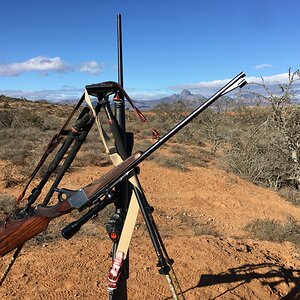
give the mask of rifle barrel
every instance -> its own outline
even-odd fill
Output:
[[[127,176],[129,176],[131,171],[139,165],[143,161],[172,137],[179,131],[210,105],[220,97],[238,87],[243,87],[247,82],[242,78],[246,75],[242,72],[241,72],[211,97],[185,118],[172,129],[162,137],[155,143],[143,152],[139,151],[132,155],[119,165],[113,169],[101,178],[83,188],[87,196],[88,200],[82,199],[81,205],[79,209],[80,210],[91,204],[95,200],[100,196],[114,187]],[[72,196],[69,201],[72,202]]]
[[[206,101],[195,110],[189,115],[163,136],[155,143],[146,150],[141,157],[137,160],[137,164],[138,164],[150,155],[177,133],[180,130],[184,127],[197,116],[215,101],[222,96],[236,88],[244,86],[247,82],[243,79],[245,76],[245,72],[241,72],[231,80],[223,87]]]

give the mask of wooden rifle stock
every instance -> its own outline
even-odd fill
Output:
[[[1,257],[5,255],[16,248],[22,245],[27,241],[47,229],[50,221],[54,218],[67,213],[74,209],[69,204],[67,200],[65,200],[53,206],[48,206],[38,205],[35,209],[33,215],[20,219],[16,220],[12,220],[5,223],[0,227],[0,255]]]
[[[31,216],[25,218],[8,222],[4,225],[1,226],[0,231],[0,255],[1,257],[5,255],[16,248],[22,245],[27,241],[43,231],[46,230],[51,219],[47,217],[43,216]]]

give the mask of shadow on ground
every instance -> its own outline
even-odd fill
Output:
[[[228,269],[228,271],[217,274],[205,274],[200,276],[200,279],[198,284],[182,292],[185,294],[190,291],[199,288],[223,284],[231,284],[231,286],[223,292],[209,299],[221,299],[226,293],[233,292],[237,288],[252,281],[252,280],[257,279],[264,285],[268,286],[275,292],[277,291],[276,287],[280,284],[283,283],[287,284],[290,289],[287,294],[283,295],[280,299],[282,300],[295,299],[300,299],[300,270],[294,270],[290,268],[285,268],[284,266],[271,263],[264,263],[260,264],[248,264],[235,268]],[[237,285],[232,286],[235,282]]]

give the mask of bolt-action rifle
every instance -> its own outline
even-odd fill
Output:
[[[244,79],[245,73],[241,72],[210,98],[163,136],[155,143],[143,152],[137,152],[115,167],[103,176],[90,184],[78,190],[57,189],[58,197],[58,202],[55,206],[38,205],[27,213],[27,216],[18,216],[14,219],[6,220],[0,229],[0,256],[3,256],[14,249],[22,245],[27,241],[43,231],[48,227],[50,221],[75,209],[81,211],[88,207],[94,207],[90,210],[98,211],[114,201],[113,190],[115,186],[123,180],[130,178],[139,164],[160,147],[204,110],[220,97],[239,87],[242,87],[248,82]],[[65,237],[70,237],[79,230],[81,226],[84,222],[75,222],[64,231]]]

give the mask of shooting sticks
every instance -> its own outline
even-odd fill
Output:
[[[32,237],[47,228],[49,221],[71,211],[76,208],[81,211],[88,207],[91,209],[77,221],[64,228],[62,232],[63,236],[68,239],[76,233],[84,223],[94,216],[107,205],[114,203],[116,207],[115,213],[108,222],[106,227],[110,237],[113,241],[112,262],[108,277],[109,300],[127,300],[128,256],[129,243],[120,245],[124,237],[123,233],[130,229],[127,222],[128,216],[136,216],[139,207],[146,224],[158,261],[159,273],[165,275],[174,299],[184,298],[172,266],[173,260],[169,257],[152,215],[153,208],[149,205],[137,176],[136,167],[215,101],[220,97],[237,88],[246,85],[245,74],[241,72],[216,93],[151,146],[143,152],[138,152],[130,157],[133,139],[125,130],[125,110],[124,97],[131,102],[129,97],[123,88],[122,66],[119,66],[119,83],[107,82],[87,86],[84,94],[79,101],[80,105],[84,98],[91,108],[85,107],[79,116],[72,129],[68,131],[64,130],[60,133],[67,136],[37,187],[33,189],[26,205],[17,215],[17,220],[8,220],[0,230],[0,254],[4,255],[10,251],[17,248],[12,261],[16,258],[25,242]],[[59,183],[76,156],[81,146],[95,121],[99,125],[97,121],[98,114],[101,109],[105,110],[111,132],[114,138],[113,144],[106,139],[103,129],[98,125],[100,134],[103,138],[103,142],[108,153],[116,167],[94,182],[76,191],[58,188]],[[50,176],[63,160],[62,167],[42,204],[32,208]],[[121,16],[118,16],[119,65],[122,62],[121,39]],[[52,207],[48,204],[54,192],[58,192],[58,203]],[[113,95],[116,100],[114,117],[110,106],[109,96]],[[89,95],[95,96],[98,100],[95,108],[90,102]],[[11,263],[0,281],[2,283],[12,264]],[[127,242],[131,239],[132,232],[125,235]],[[131,214],[132,204],[135,204],[135,213]],[[134,191],[129,202],[128,197],[130,191]],[[175,286],[179,289],[179,294]]]

